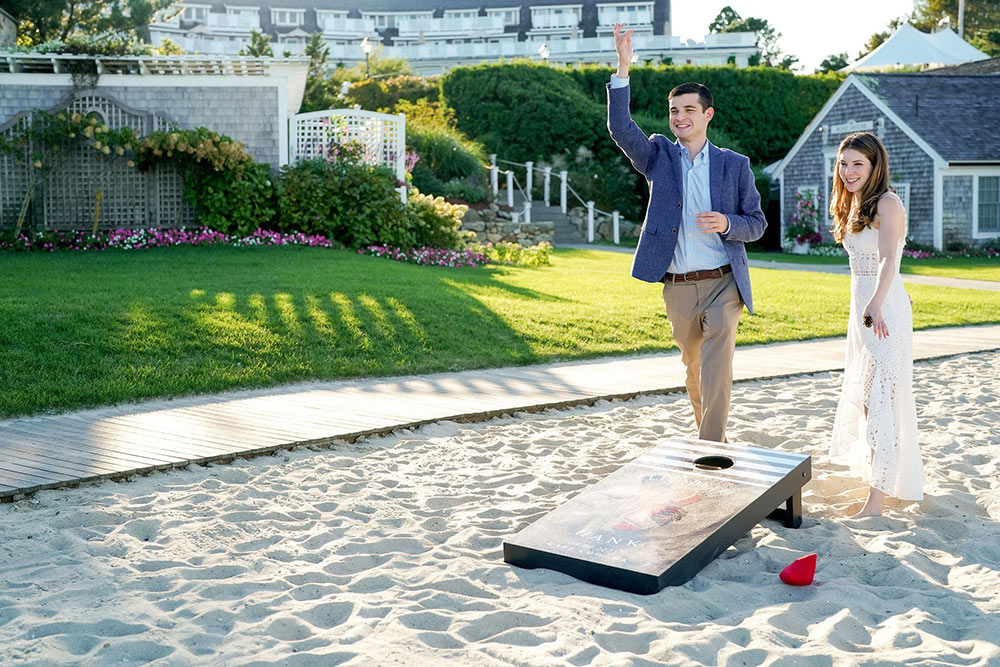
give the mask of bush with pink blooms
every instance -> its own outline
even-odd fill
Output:
[[[204,227],[189,229],[115,229],[94,233],[78,231],[49,231],[25,232],[15,236],[11,231],[0,235],[0,250],[53,252],[57,250],[84,251],[100,251],[112,249],[134,250],[176,246],[227,245],[239,247],[273,245],[295,245],[344,249],[343,245],[320,235],[308,235],[301,233],[283,233],[259,229],[249,235],[229,235]]]
[[[371,245],[359,249],[358,253],[366,255],[421,265],[448,267],[467,267],[482,266],[490,262],[486,256],[468,249],[464,250],[455,250],[435,248],[421,248],[403,249],[390,246]]]

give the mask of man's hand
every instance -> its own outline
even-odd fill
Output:
[[[723,233],[727,231],[729,226],[729,220],[724,214],[717,212],[703,212],[695,215],[695,220],[699,228],[705,233]]]
[[[628,69],[634,53],[631,42],[631,37],[634,31],[632,30],[623,31],[625,23],[615,23],[613,30],[616,50],[618,54],[618,67],[617,76],[621,78],[628,78]]]

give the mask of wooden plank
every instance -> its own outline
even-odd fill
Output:
[[[259,429],[251,428],[244,424],[235,424],[220,418],[214,418],[210,415],[202,415],[189,413],[177,416],[178,426],[184,428],[185,436],[193,432],[202,432],[210,429],[213,437],[229,439],[235,444],[226,447],[232,454],[244,451],[250,446],[255,447],[271,445],[279,445],[297,439],[287,434],[278,434]]]
[[[5,445],[0,451],[4,459],[14,461],[24,465],[34,465],[40,468],[62,473],[76,475],[117,473],[119,469],[97,464],[86,464],[70,460],[47,456],[36,451],[14,446]]]
[[[126,416],[104,418],[98,423],[93,424],[93,430],[102,429],[99,434],[103,437],[112,438],[117,437],[135,446],[140,440],[154,436],[170,436],[175,444],[187,446],[202,446],[232,453],[239,450],[241,443],[233,440],[225,441],[221,438],[208,436],[200,433],[192,433],[183,431],[183,425],[177,425],[177,431],[169,431],[152,426],[140,424]],[[171,451],[169,447],[164,447],[162,451]]]
[[[277,413],[270,420],[262,418],[260,412],[254,414],[248,413],[244,416],[234,414],[230,411],[220,412],[212,408],[185,408],[184,414],[203,421],[224,426],[231,432],[242,434],[250,438],[258,436],[273,437],[286,440],[300,440],[312,437],[321,437],[329,433],[329,429],[318,425],[305,428],[298,428],[279,421]],[[314,433],[322,428],[323,432],[319,434]]]
[[[92,435],[103,443],[116,443],[128,447],[132,452],[137,449],[150,454],[156,452],[165,456],[186,456],[193,453],[198,454],[208,451],[215,453],[236,453],[240,447],[239,443],[224,444],[192,436],[186,433],[174,433],[161,429],[157,430],[118,418],[111,418],[95,423],[88,429]]]
[[[228,409],[223,413],[232,416],[239,416],[254,417],[258,419],[268,419],[284,423],[290,419],[297,419],[312,424],[334,428],[341,425],[358,426],[369,423],[371,417],[392,418],[392,416],[381,413],[372,413],[355,418],[338,415],[332,413],[343,411],[338,403],[328,405],[321,407],[306,407],[297,402],[290,401],[284,402],[269,399],[266,403],[262,402],[253,406],[248,405],[237,408]]]
[[[223,424],[237,432],[244,430],[250,435],[257,434],[272,435],[276,434],[289,441],[297,441],[332,436],[342,432],[348,432],[371,427],[378,423],[373,420],[362,420],[342,419],[332,423],[323,424],[310,420],[303,419],[293,422],[299,426],[280,425],[284,422],[288,422],[293,415],[281,410],[275,411],[269,421],[262,423],[257,420],[264,415],[258,413],[255,417],[248,416],[244,418],[229,414],[219,414],[206,410],[191,410],[191,414],[201,419],[208,420]]]
[[[53,477],[36,471],[24,470],[22,467],[7,461],[0,461],[0,475],[6,478],[19,481],[22,485],[43,483],[63,480],[66,478]]]
[[[154,465],[174,462],[178,457],[167,457],[149,452],[142,452],[136,451],[135,446],[130,443],[126,445],[121,445],[109,440],[103,440],[99,442],[81,442],[79,431],[63,436],[67,439],[57,440],[53,436],[63,432],[60,426],[54,425],[50,429],[51,433],[47,435],[38,433],[26,432],[10,427],[14,431],[37,442],[43,442],[52,447],[61,447],[80,452],[89,452],[98,451],[109,456],[113,456],[126,462],[143,465]]]
[[[9,440],[0,446],[0,456],[7,451],[19,452],[23,455],[30,455],[58,461],[71,465],[86,467],[91,466],[99,467],[108,471],[116,471],[135,464],[107,458],[95,451],[85,451],[81,452],[73,450],[62,449],[57,453],[52,451],[51,447],[42,446],[28,440],[21,439],[13,441]]]

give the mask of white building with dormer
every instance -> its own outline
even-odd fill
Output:
[[[519,4],[513,0],[269,0],[265,3],[202,3],[186,0],[174,6],[174,16],[149,26],[154,45],[168,37],[190,53],[235,55],[249,42],[251,29],[270,35],[275,55],[302,53],[311,35],[319,32],[330,49],[330,63],[349,67],[367,58],[361,44],[382,44],[384,57],[406,58],[418,74],[438,74],[454,66],[526,57],[561,63],[593,63],[615,65],[616,55],[611,37],[614,22],[624,22],[635,31],[633,42],[641,62],[705,65],[734,64],[742,68],[757,51],[753,33],[710,34],[698,39],[683,39],[672,34],[670,24],[670,0],[605,1],[595,0],[541,0]]]

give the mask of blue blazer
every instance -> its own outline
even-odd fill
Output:
[[[659,282],[667,271],[673,256],[682,222],[683,194],[683,160],[679,146],[660,134],[648,136],[631,119],[629,108],[629,87],[612,88],[608,83],[608,127],[612,138],[647,181],[650,192],[649,202],[632,266],[631,276],[649,282]],[[750,313],[754,312],[745,244],[761,238],[767,225],[748,158],[732,151],[710,146],[710,189],[712,209],[729,217],[730,227],[727,233],[719,234],[729,259],[740,295]]]

